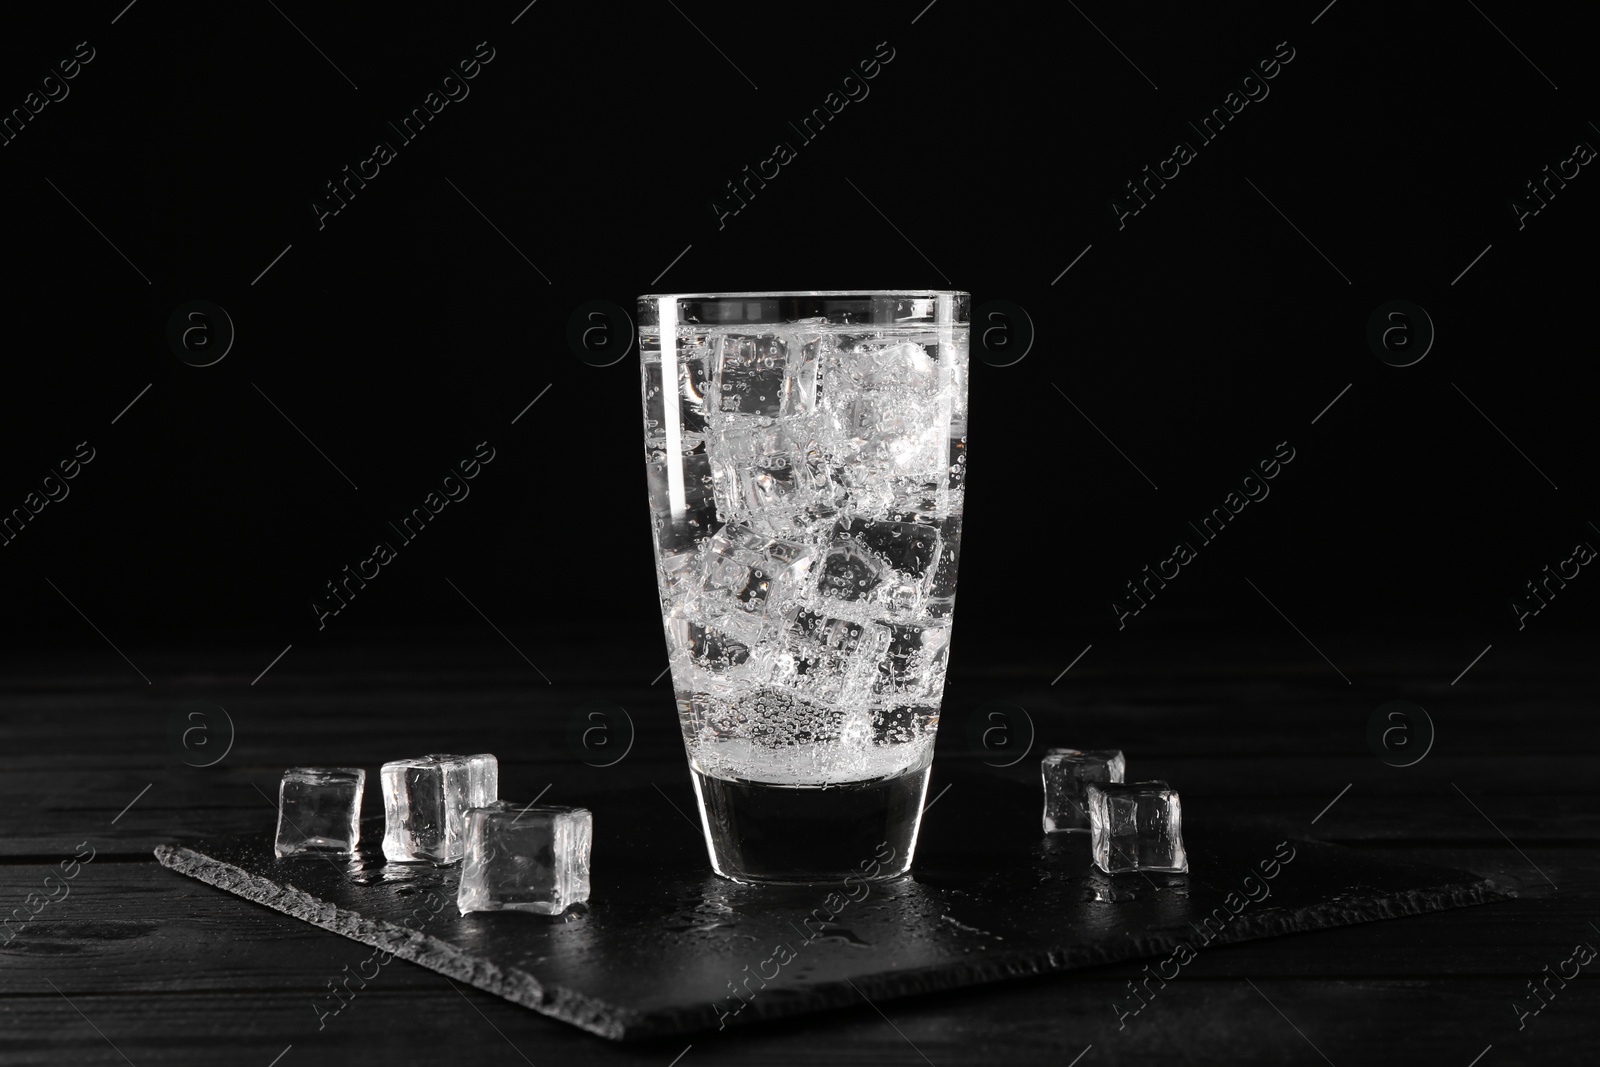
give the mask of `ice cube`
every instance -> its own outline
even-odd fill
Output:
[[[940,553],[928,586],[924,609],[931,616],[945,618],[953,614],[959,558],[961,527],[962,520],[957,503],[956,508],[958,513],[936,520],[940,533]]]
[[[678,354],[680,373],[679,386],[682,408],[681,424],[685,431],[698,431],[704,429],[708,422],[708,399],[711,389],[711,352],[709,346],[692,340],[685,342]]]
[[[674,478],[668,467],[671,462],[664,453],[654,454],[647,460],[647,477],[648,495],[659,551],[665,554],[683,552],[694,548],[715,530],[717,522],[713,492],[713,478],[709,456],[703,451],[682,453],[678,460],[683,496],[681,502],[673,499]]]
[[[817,372],[814,351],[803,344],[792,344],[789,338],[776,332],[755,335],[721,334],[710,339],[717,391],[717,410],[722,413],[773,417],[803,414],[812,410],[815,401]]]
[[[772,658],[774,666],[773,684],[784,685],[815,700],[834,702],[865,692],[870,683],[878,658],[888,643],[889,633],[882,625],[832,617],[814,609],[796,608],[785,619]]]
[[[822,552],[817,565],[817,589],[822,597],[845,601],[858,601],[870,597],[883,580],[888,568],[855,540],[848,537],[835,537]]]
[[[730,681],[760,682],[770,665],[751,653],[763,633],[762,620],[736,614],[726,616],[697,619],[674,615],[666,619],[670,643],[696,672]]]
[[[913,342],[900,342],[881,347],[858,346],[848,373],[862,388],[877,389],[892,387],[901,388],[936,389],[938,384],[936,362],[923,345]],[[930,342],[930,346],[937,350],[937,345]]]
[[[470,811],[467,816],[466,847],[457,900],[458,910],[464,915],[476,911],[514,910],[554,916],[588,900],[590,889],[590,864],[593,815],[585,808],[544,805],[523,806],[502,801]]]
[[[717,511],[723,522],[744,521],[772,533],[793,532],[806,526],[809,517],[832,509],[837,495],[829,468],[814,437],[802,420],[770,424],[741,423],[717,428],[708,442]]]
[[[839,339],[837,335],[830,332],[814,332],[810,327],[814,324],[802,322],[791,324],[791,347],[798,347],[801,362],[797,366],[807,367],[808,383],[811,387],[811,398],[814,405],[817,390],[820,386],[822,369],[826,362],[834,357]]]
[[[931,392],[938,388],[940,348],[938,338],[932,334],[919,334],[909,337],[900,331],[889,336],[870,334],[841,337],[822,365],[827,380],[847,380],[858,388],[911,387]]]
[[[366,773],[360,768],[336,767],[294,767],[286,770],[280,782],[279,811],[275,841],[275,855],[281,857],[311,851],[353,855],[359,847],[361,807]]]
[[[888,457],[893,474],[906,476],[916,481],[936,480],[944,476],[947,466],[947,440],[942,436],[936,413],[931,407],[902,412],[890,412],[883,417],[875,431],[873,443],[880,442]]]
[[[1091,848],[1095,864],[1106,873],[1137,871],[1187,872],[1188,865],[1181,832],[1181,808],[1178,794],[1162,780],[1121,784],[1088,782],[1085,786],[1092,834]]]
[[[1125,775],[1125,759],[1121,750],[1081,751],[1069,748],[1052,748],[1047,750],[1041,765],[1045,799],[1042,825],[1046,832],[1082,832],[1091,829],[1085,789],[1087,783],[1122,783]]]
[[[698,606],[702,614],[719,615],[737,612],[763,617],[795,598],[815,556],[815,549],[807,545],[768,537],[743,524],[729,523],[707,543],[703,565],[704,573]]]
[[[888,641],[877,663],[877,676],[873,685],[873,693],[902,700],[930,700],[937,704],[942,694],[950,631],[949,625],[933,626],[887,624]]]
[[[884,466],[886,474],[933,478],[941,476],[947,463],[945,455],[949,445],[941,436],[936,406],[932,400],[884,391],[874,391],[840,398],[830,412],[831,445],[844,462]]]
[[[440,866],[460,860],[465,844],[465,812],[489,804],[497,798],[498,768],[497,758],[487,753],[469,756],[439,754],[413,759],[405,759],[384,763],[381,771],[386,823],[383,851],[389,862],[430,862]]]
[[[908,521],[855,520],[843,531],[901,575],[919,582],[925,581],[940,550],[940,535],[936,526]]]
[[[705,564],[705,576],[701,590],[707,595],[702,602],[712,601],[715,594],[721,594],[716,600],[725,600],[730,608],[754,613],[764,612],[772,588],[764,575],[758,572],[758,560],[754,561],[732,554],[710,549]]]
[[[864,464],[877,469],[865,485],[850,486],[857,490],[868,489],[888,478],[909,478],[916,482],[943,481],[948,472],[949,401],[941,405],[941,377],[936,358],[924,344],[878,338],[855,338],[822,361],[820,405],[824,415],[819,431],[824,450],[846,465]]]
[[[817,590],[824,597],[848,601],[863,600],[882,607],[892,616],[915,614],[930,583],[942,548],[938,527],[914,521],[857,519],[836,524],[819,560]]]
[[[683,503],[684,509],[693,510],[712,504],[714,499],[712,466],[710,457],[700,444],[691,438],[688,443],[700,450],[680,452],[677,458],[679,470],[682,475]],[[672,498],[673,480],[668,471],[669,459],[665,451],[659,450],[652,453],[647,459],[648,490],[650,505],[653,512],[673,514],[674,502]]]
[[[677,370],[676,389],[664,388],[664,367],[659,337],[646,335],[641,338],[641,379],[647,442],[664,440],[670,423],[666,410],[668,402],[675,402],[678,408],[676,419],[679,430],[686,432],[703,432],[708,423],[707,396],[710,372],[710,350],[704,335],[679,336],[674,360]]]

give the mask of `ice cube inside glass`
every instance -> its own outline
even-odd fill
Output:
[[[1086,788],[1092,835],[1091,849],[1095,865],[1108,874],[1139,871],[1178,873],[1188,872],[1188,864],[1182,837],[1181,807],[1178,793],[1162,780],[1131,783],[1087,783]]]
[[[285,771],[280,783],[279,812],[275,841],[275,854],[280,858],[302,852],[324,852],[351,855],[359,849],[361,804],[364,790],[365,772],[359,768],[294,767]]]
[[[492,754],[467,755],[434,754],[418,758],[392,761],[384,764],[381,773],[386,825],[382,851],[389,862],[425,862],[443,866],[461,859],[465,845],[466,814],[469,810],[490,805],[498,796],[498,762]]]
[[[1082,751],[1069,748],[1050,748],[1041,762],[1044,796],[1043,827],[1047,833],[1068,832],[1087,832],[1091,829],[1084,788],[1088,782],[1119,783],[1124,781],[1126,762],[1121,750]]]
[[[557,915],[589,899],[592,814],[584,808],[547,805],[526,806],[502,802],[470,811],[467,816],[466,845],[457,902],[460,913],[499,910],[525,911],[546,915]]]

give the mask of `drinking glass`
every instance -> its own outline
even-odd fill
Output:
[[[962,291],[911,290],[645,295],[638,301],[646,457],[657,575],[677,709],[712,868],[740,882],[828,883],[899,876],[910,868],[929,776],[950,643],[964,495],[970,297]]]

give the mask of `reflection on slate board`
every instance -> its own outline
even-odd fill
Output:
[[[866,887],[759,887],[734,884],[710,874],[700,836],[650,788],[622,791],[595,802],[594,888],[588,908],[556,919],[503,911],[459,916],[454,905],[459,869],[383,864],[380,819],[363,823],[364,855],[352,860],[310,856],[274,858],[271,832],[157,849],[159,860],[173,869],[608,1038],[624,1040],[708,1030],[925,992],[1144,957],[1168,957],[1183,942],[1194,948],[1502,900],[1514,893],[1467,872],[1400,864],[1339,846],[1230,831],[1207,823],[1203,805],[1186,805],[1189,875],[1100,874],[1089,862],[1087,834],[1044,835],[1039,828],[1039,792],[1014,781],[962,776],[952,796],[926,818],[913,878]]]

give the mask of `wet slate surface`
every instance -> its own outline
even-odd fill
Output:
[[[499,912],[459,916],[454,905],[458,869],[386,865],[377,851],[382,820],[364,822],[364,855],[354,860],[272,856],[271,832],[161,847],[156,856],[170,868],[608,1038],[626,1040],[722,1028],[920,993],[1144,957],[1159,961],[1217,945],[1491,902],[1514,892],[1467,872],[1405,864],[1340,846],[1231,832],[1186,808],[1189,875],[1105,875],[1091,868],[1086,835],[1045,835],[1039,831],[1036,789],[960,770],[935,775],[954,782],[960,798],[929,812],[912,878],[866,887],[749,887],[712,876],[687,824],[651,788],[622,791],[597,804],[593,895],[589,907],[557,919]]]

